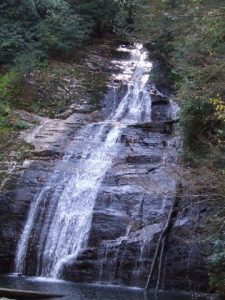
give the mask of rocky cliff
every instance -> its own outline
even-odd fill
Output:
[[[151,122],[127,126],[117,142],[119,146],[118,154],[104,178],[96,198],[88,242],[75,260],[66,261],[59,276],[65,280],[97,283],[106,283],[144,287],[149,274],[160,235],[165,226],[172,203],[176,198],[176,203],[170,229],[165,239],[165,246],[161,261],[157,260],[157,267],[161,262],[160,288],[169,289],[199,290],[207,291],[207,272],[205,266],[203,250],[196,241],[196,229],[200,228],[205,209],[200,206],[190,207],[190,199],[183,196],[177,159],[180,146],[180,138],[175,134],[174,127],[176,106],[168,97],[160,93],[153,82],[149,82],[148,89],[152,99],[152,113]],[[13,157],[14,167],[2,185],[0,200],[1,211],[0,220],[0,236],[1,240],[0,257],[0,273],[13,273],[16,247],[25,224],[31,203],[47,182],[53,171],[62,159],[67,145],[73,141],[73,146],[78,148],[75,159],[79,160],[79,144],[88,137],[76,135],[83,125],[103,120],[113,106],[117,106],[125,94],[127,89],[123,82],[113,78],[113,74],[120,72],[120,68],[111,62],[126,58],[124,53],[116,51],[115,42],[100,46],[93,47],[91,53],[83,57],[83,65],[89,77],[88,82],[84,83],[76,65],[67,66],[67,72],[54,79],[54,74],[47,73],[50,83],[40,81],[40,74],[32,74],[26,84],[30,90],[31,99],[36,98],[47,103],[43,103],[42,116],[35,116],[32,111],[16,110],[15,114],[30,124],[30,128],[22,132],[18,139],[30,147],[27,155],[19,161],[16,160],[16,151]],[[26,275],[35,275],[36,252],[35,245],[31,243],[26,260],[27,264]],[[59,103],[63,98],[63,108],[58,109],[57,104],[51,113],[47,112],[49,103]],[[158,272],[156,267],[151,284],[153,288],[157,280]],[[48,204],[48,195],[41,209],[45,210]],[[104,79],[99,86],[94,82],[100,77]],[[62,82],[64,88],[59,88]],[[39,230],[35,228],[33,234]],[[98,100],[94,97],[98,94]]]

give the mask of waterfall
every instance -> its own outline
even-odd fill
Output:
[[[62,267],[69,259],[75,259],[87,243],[91,227],[93,210],[95,205],[95,200],[105,175],[111,166],[119,150],[119,146],[117,142],[126,126],[142,122],[149,122],[151,115],[151,99],[147,90],[146,86],[151,68],[151,64],[147,58],[147,53],[141,44],[136,44],[131,49],[122,46],[117,50],[129,52],[130,56],[129,60],[114,61],[123,68],[122,73],[115,76],[128,85],[127,93],[105,121],[86,125],[77,134],[75,141],[71,141],[63,159],[58,165],[45,186],[35,197],[31,206],[25,226],[17,247],[15,266],[15,272],[25,274],[27,267],[27,258],[31,245],[36,248],[35,276],[54,277],[59,276]]]

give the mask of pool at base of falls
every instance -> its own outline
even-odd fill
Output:
[[[2,288],[30,291],[46,293],[62,294],[66,297],[58,298],[50,298],[53,300],[61,299],[66,300],[154,300],[154,291],[150,291],[149,296],[145,297],[143,289],[134,287],[127,287],[111,285],[89,284],[80,284],[61,280],[45,278],[41,277],[31,277],[19,276],[16,274],[10,274],[5,276],[0,276],[0,292]],[[198,299],[204,300],[211,299],[207,295],[203,295],[198,293],[189,293],[181,291],[159,291],[157,300],[183,300]],[[0,296],[1,299],[1,293]]]

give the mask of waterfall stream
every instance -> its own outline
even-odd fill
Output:
[[[76,258],[82,249],[86,246],[91,228],[93,211],[97,194],[106,173],[111,166],[119,150],[119,145],[118,141],[123,131],[128,125],[143,122],[149,122],[151,117],[151,98],[146,88],[152,64],[147,59],[147,53],[141,44],[136,44],[133,48],[122,47],[118,50],[130,53],[130,59],[118,62],[115,62],[123,65],[123,72],[116,75],[117,80],[121,80],[128,85],[127,92],[117,107],[115,107],[105,122],[94,123],[86,125],[77,133],[76,142],[72,141],[66,150],[64,157],[50,177],[48,182],[41,191],[36,195],[30,208],[25,226],[17,247],[15,266],[15,272],[26,274],[27,258],[30,247],[36,247],[36,276],[51,277],[59,277],[62,266],[69,260]],[[79,136],[82,137],[78,143]]]

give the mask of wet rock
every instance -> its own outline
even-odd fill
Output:
[[[112,240],[117,238],[126,233],[126,229],[127,223],[128,221],[126,216],[120,215],[114,215],[109,213],[103,212],[95,212],[93,216],[93,220],[92,221],[93,225],[91,229],[89,241],[89,246],[92,247],[97,245],[101,243],[101,241],[106,240]]]
[[[165,120],[163,121],[154,121],[152,122],[133,125],[131,125],[131,127],[138,128],[142,128],[148,130],[152,132],[165,133],[171,133],[173,130],[173,124],[174,124],[178,121],[172,120]]]
[[[152,121],[161,121],[170,119],[171,113],[171,106],[169,105],[163,105],[156,103],[156,104],[152,106]]]
[[[126,158],[126,162],[129,163],[139,164],[142,163],[159,163],[162,159],[162,157],[158,156],[141,156],[131,155],[133,156],[129,156]]]
[[[165,105],[169,104],[170,101],[168,97],[167,97],[161,93],[156,89],[151,88],[149,92],[150,96],[151,96],[152,106],[157,105]]]
[[[169,104],[169,99],[167,97],[159,95],[153,95],[151,96],[152,102],[152,106],[159,105],[165,105]]]

